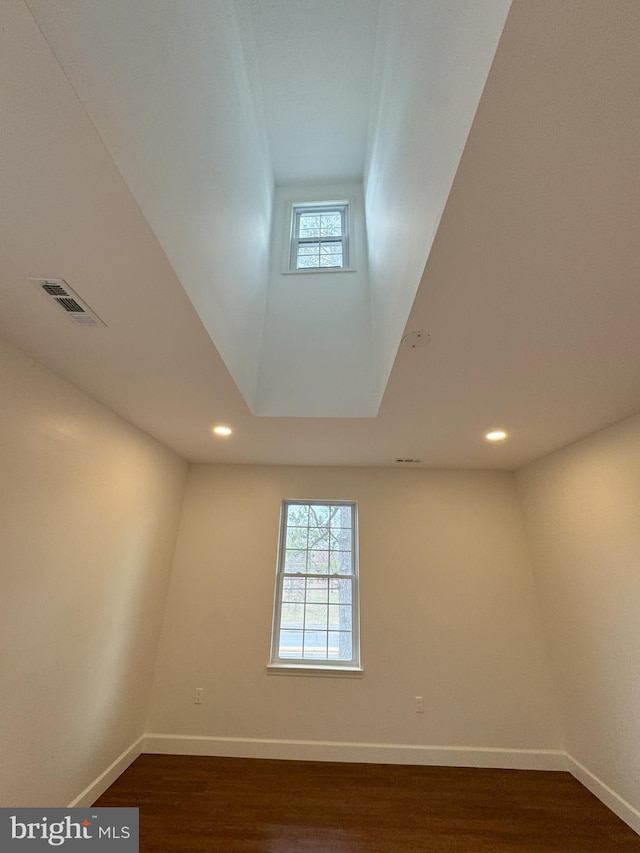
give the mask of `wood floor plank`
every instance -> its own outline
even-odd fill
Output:
[[[568,773],[339,763],[141,755],[96,803],[99,807],[132,806],[140,808],[141,853],[400,853],[635,853],[640,853],[640,838]]]

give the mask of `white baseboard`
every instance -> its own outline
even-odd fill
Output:
[[[68,808],[83,807],[91,806],[98,798],[127,768],[143,752],[144,734],[128,748],[102,773],[69,804]]]
[[[154,754],[167,754],[326,761],[490,768],[552,770],[566,770],[565,752],[558,750],[544,750],[427,746],[395,744],[353,743],[337,742],[188,736],[150,733],[146,735],[143,752]]]
[[[205,756],[213,756],[369,763],[534,770],[568,771],[581,783],[636,832],[640,835],[640,812],[573,757],[561,750],[486,748],[338,742],[193,736],[150,733],[141,737],[125,751],[70,804],[69,808],[90,806],[124,771],[142,753]]]
[[[567,768],[572,775],[608,807],[612,811],[633,829],[636,833],[640,834],[640,812],[625,800],[583,765],[570,755],[566,754]]]

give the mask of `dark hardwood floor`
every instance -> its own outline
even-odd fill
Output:
[[[567,773],[407,766],[142,755],[97,802],[96,806],[139,806],[142,853],[381,853],[629,853],[640,853],[640,838]]]

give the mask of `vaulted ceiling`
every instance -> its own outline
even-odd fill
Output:
[[[0,176],[0,333],[42,362],[190,460],[287,464],[391,465],[397,457],[420,458],[422,466],[514,468],[640,410],[640,302],[638,295],[640,10],[628,0],[525,0],[486,2],[331,0],[327,3],[200,0],[176,12],[173,3],[145,0],[104,4],[75,0],[15,0],[3,10],[0,74],[2,172]],[[381,403],[366,418],[257,416],[270,289],[269,256],[274,193],[280,184],[363,179],[369,241],[369,361]],[[76,328],[26,281],[29,276],[63,277],[106,322],[105,329]],[[397,346],[403,333],[419,329],[431,335],[429,345],[416,350]],[[492,425],[510,429],[510,441],[495,448],[481,438]],[[211,437],[211,424],[230,422],[235,434],[222,442]],[[289,339],[274,358],[296,360],[296,348]],[[308,311],[309,335],[299,334],[301,348],[320,318]]]

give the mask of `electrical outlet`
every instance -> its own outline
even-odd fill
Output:
[[[194,704],[203,704],[203,700],[204,688],[199,687],[195,689],[195,695]]]
[[[415,713],[424,713],[424,701],[422,696],[415,696]]]

